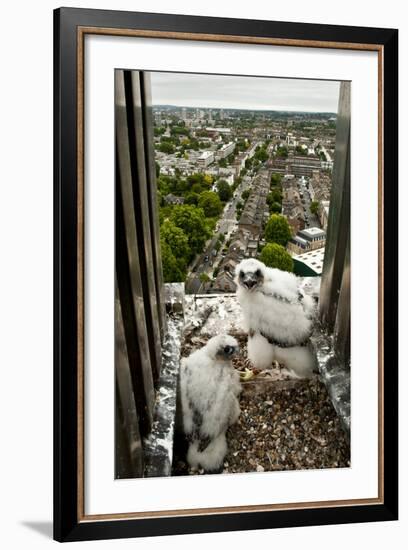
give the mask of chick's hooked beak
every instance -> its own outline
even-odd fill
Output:
[[[242,280],[242,284],[249,290],[251,290],[257,286],[258,282],[258,278],[255,273],[251,272],[246,272],[243,277]]]

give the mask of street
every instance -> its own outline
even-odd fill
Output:
[[[306,178],[302,177],[298,181],[298,190],[301,195],[302,205],[304,206],[305,218],[305,227],[316,227],[320,228],[321,226],[320,222],[316,215],[312,214],[310,211],[310,205],[312,201],[309,192],[306,181]]]
[[[234,192],[233,197],[226,203],[221,217],[217,223],[217,229],[213,236],[208,240],[202,253],[195,262],[185,284],[186,293],[199,293],[203,284],[200,280],[200,276],[204,273],[210,276],[221,259],[221,250],[217,252],[215,246],[220,235],[223,234],[226,242],[237,226],[236,209],[238,203],[241,199],[241,195],[245,190],[250,188],[253,178],[248,176],[244,176],[241,182]],[[204,260],[208,257],[207,261]]]

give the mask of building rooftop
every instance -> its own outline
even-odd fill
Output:
[[[205,159],[214,154],[213,153],[212,151],[204,151],[200,156],[199,158],[201,159]]]
[[[310,238],[314,238],[319,236],[323,237],[326,235],[325,231],[317,227],[309,227],[311,228],[304,229],[298,233],[300,236],[307,239]]]
[[[229,143],[223,145],[219,150],[220,151],[222,151],[226,149],[232,145],[234,145],[234,143],[233,142],[229,142]]]
[[[291,240],[296,243],[301,243],[302,245],[306,245],[308,241],[299,236],[299,234],[292,238]]]
[[[231,133],[231,129],[230,128],[216,127],[205,127],[206,131],[216,132],[225,133]]]
[[[321,248],[293,256],[293,260],[296,260],[302,263],[314,271],[318,275],[322,275],[323,264],[324,258],[325,248]]]

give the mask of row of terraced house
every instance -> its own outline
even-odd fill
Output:
[[[231,238],[228,252],[218,266],[218,272],[211,291],[215,293],[226,292],[235,292],[236,286],[234,281],[235,273],[235,268],[242,259],[252,257],[256,257],[260,241],[262,236],[263,226],[269,215],[269,209],[266,200],[269,191],[270,179],[270,171],[266,169],[260,171],[254,180],[250,194],[246,202],[238,223],[238,230]]]

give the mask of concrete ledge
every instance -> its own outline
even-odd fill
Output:
[[[167,331],[162,347],[162,368],[156,394],[156,399],[153,426],[150,434],[144,441],[145,464],[144,477],[156,477],[171,476],[174,434],[176,411],[178,378],[180,363],[180,353],[184,323],[183,309],[184,305],[184,285],[180,284],[165,285],[166,291]]]
[[[310,339],[316,356],[320,375],[326,387],[334,407],[341,421],[346,434],[350,437],[350,423],[351,419],[350,402],[350,371],[349,366],[345,365],[336,358],[333,348],[332,336],[325,333],[323,329],[320,325],[316,325],[314,332]]]

